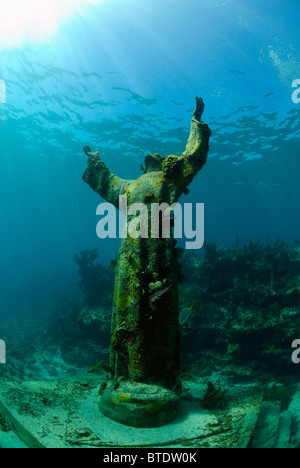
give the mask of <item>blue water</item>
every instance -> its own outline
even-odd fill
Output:
[[[76,283],[78,276],[73,255],[83,249],[98,247],[102,264],[114,258],[119,240],[99,240],[96,235],[96,208],[101,199],[80,179],[87,163],[82,147],[87,144],[98,149],[113,172],[124,178],[135,178],[141,174],[140,165],[148,152],[181,154],[185,147],[196,95],[202,96],[206,105],[204,117],[212,130],[209,160],[192,184],[190,194],[182,201],[205,203],[205,239],[226,246],[234,246],[238,237],[240,245],[253,237],[265,241],[280,238],[289,242],[300,239],[299,202],[300,196],[299,173],[299,105],[292,102],[292,81],[300,77],[299,0],[253,0],[249,2],[242,0],[109,0],[100,5],[88,7],[60,25],[58,32],[45,42],[33,42],[0,51],[0,78],[6,82],[6,104],[0,104],[0,260],[1,276],[0,309],[3,314],[39,313],[55,309],[63,299],[74,300],[81,295]]]

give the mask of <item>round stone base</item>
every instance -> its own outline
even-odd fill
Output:
[[[154,427],[158,427],[167,424],[176,417],[179,407],[180,399],[175,393],[159,386],[140,383],[123,382],[115,391],[113,388],[113,383],[109,383],[102,396],[99,405],[100,410],[103,415],[113,420],[128,426],[149,428]]]

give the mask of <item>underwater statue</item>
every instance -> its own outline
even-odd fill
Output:
[[[113,379],[103,394],[100,406],[102,413],[122,423],[138,426],[152,426],[164,424],[174,417],[178,408],[178,398],[172,390],[176,389],[180,367],[178,292],[178,282],[179,274],[176,244],[171,232],[169,239],[159,235],[155,238],[142,236],[135,238],[129,236],[122,239],[116,269],[112,319],[110,367]],[[166,203],[170,205],[176,203],[205,163],[209,147],[210,130],[206,123],[200,121],[205,107],[202,99],[196,97],[196,105],[192,120],[190,134],[186,148],[181,156],[171,155],[164,157],[156,153],[146,155],[144,173],[137,180],[124,180],[111,173],[109,169],[101,159],[98,151],[92,152],[88,146],[83,149],[88,157],[88,166],[82,179],[95,191],[108,202],[119,208],[120,197],[126,197],[128,208],[133,204],[142,203],[148,208],[150,224],[151,205]]]

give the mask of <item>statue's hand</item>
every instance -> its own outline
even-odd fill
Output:
[[[193,116],[194,119],[200,122],[202,117],[202,115],[204,111],[204,103],[202,99],[203,98],[196,97],[196,105]]]
[[[92,152],[89,146],[85,146],[84,149],[85,154],[89,157],[99,157],[99,150],[98,152],[97,148],[95,152]]]

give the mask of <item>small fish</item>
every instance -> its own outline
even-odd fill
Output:
[[[94,366],[88,368],[87,373],[98,373],[96,372],[101,370],[101,363],[99,363]]]
[[[156,311],[160,300],[169,290],[170,288],[170,286],[164,288],[160,288],[156,291],[150,296],[150,306],[153,311]]]
[[[195,312],[193,308],[194,304],[194,301],[190,308],[184,308],[181,312],[179,316],[179,323],[180,325],[184,325],[188,320],[192,313],[196,313]]]

